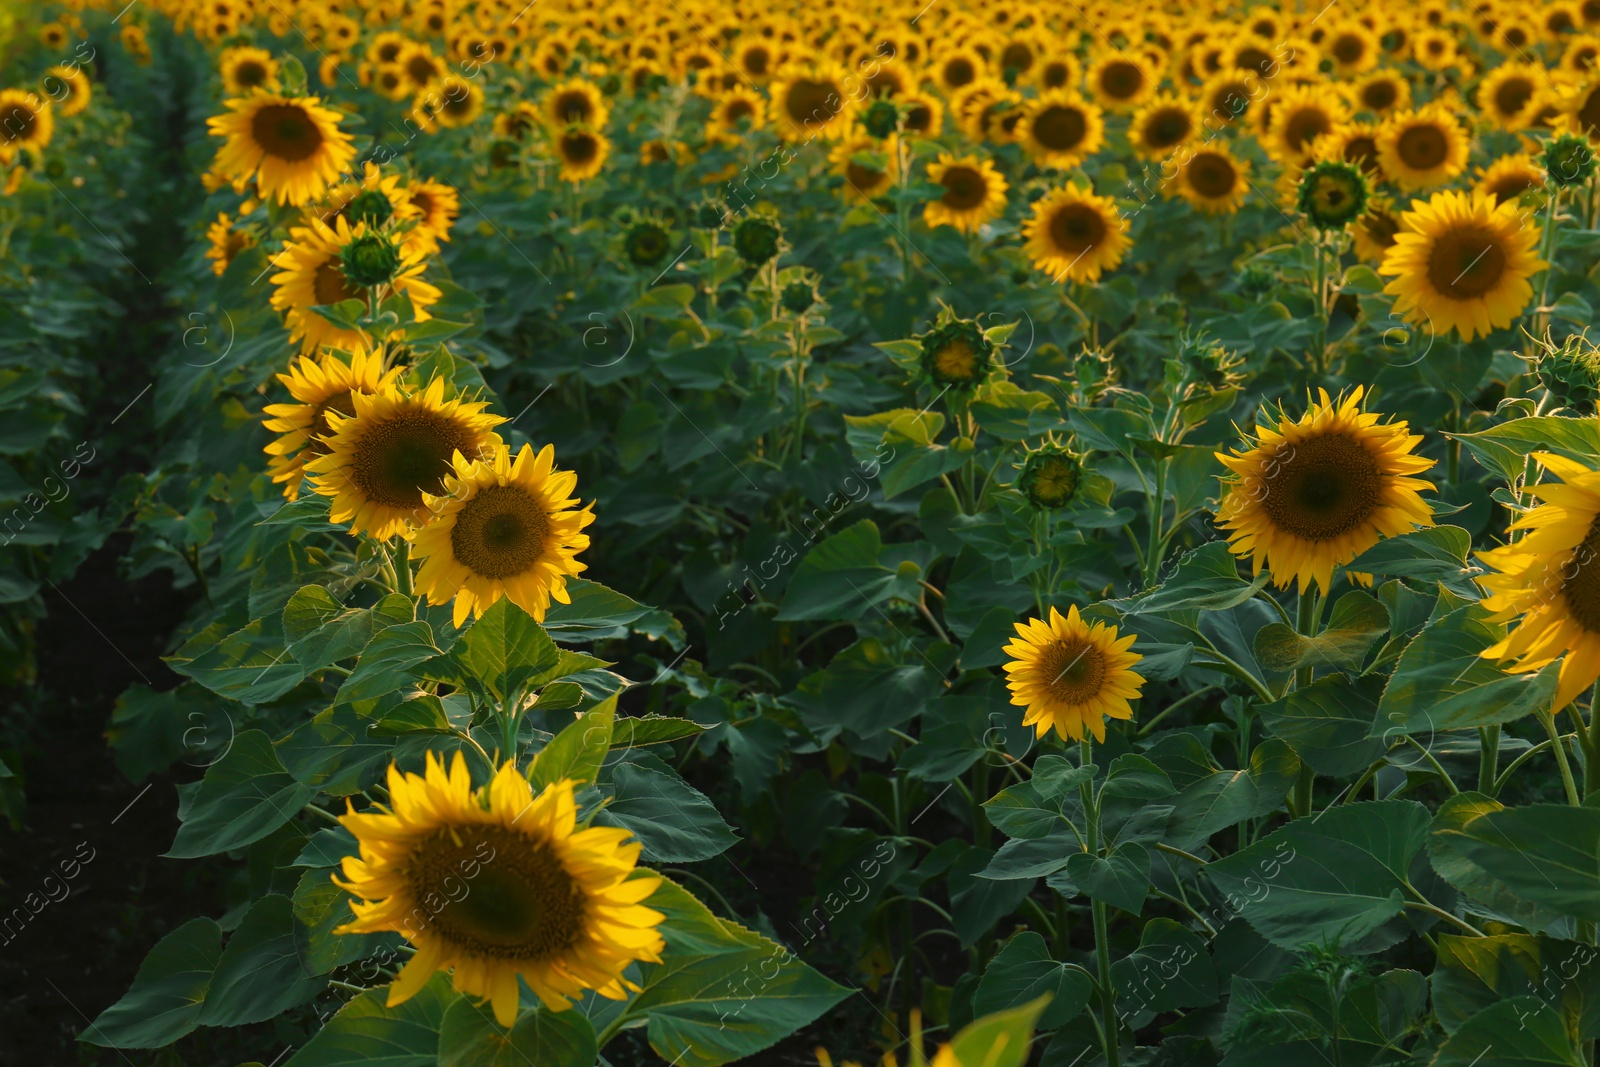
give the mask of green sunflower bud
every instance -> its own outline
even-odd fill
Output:
[[[1366,210],[1369,192],[1367,179],[1357,166],[1341,161],[1320,161],[1307,168],[1301,177],[1297,206],[1315,225],[1324,230],[1342,229]]]
[[[398,274],[401,267],[401,255],[394,242],[380,234],[366,233],[353,239],[342,251],[341,268],[345,279],[352,285],[362,288],[369,288],[388,283]]]

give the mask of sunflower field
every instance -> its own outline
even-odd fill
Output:
[[[713,1067],[733,1063],[822,1067],[1548,1067],[1600,1065],[1600,352],[1587,335],[1600,293],[1600,0],[663,0],[0,0],[0,1062],[158,1067]]]

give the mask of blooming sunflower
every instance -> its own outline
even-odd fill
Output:
[[[1188,155],[1176,172],[1162,181],[1163,190],[1170,195],[1178,195],[1198,210],[1210,214],[1230,214],[1240,209],[1248,190],[1249,163],[1235,157],[1221,144],[1201,148]]]
[[[942,152],[936,162],[928,168],[928,180],[944,187],[944,194],[925,205],[924,218],[929,227],[949,225],[964,233],[973,232],[1003,212],[1006,204],[1007,183],[989,160],[969,155],[958,158]]]
[[[1562,709],[1600,677],[1600,474],[1571,459],[1548,453],[1533,453],[1536,462],[1561,480],[1525,487],[1543,503],[1514,522],[1511,529],[1529,531],[1514,543],[1480,553],[1478,557],[1494,571],[1478,579],[1490,595],[1482,602],[1499,623],[1520,619],[1504,640],[1483,652],[1482,656],[1513,661],[1506,669],[1517,672],[1538,670],[1564,654],[1553,710]]]
[[[833,140],[843,135],[852,124],[855,100],[845,87],[851,76],[831,62],[791,66],[773,82],[770,92],[772,116],[780,132],[791,140],[806,141],[815,138]]]
[[[1170,93],[1164,93],[1141,109],[1134,115],[1129,128],[1129,139],[1135,153],[1147,160],[1158,161],[1165,159],[1176,149],[1194,137],[1200,128],[1194,105],[1191,101]]]
[[[302,341],[302,351],[310,354],[323,345],[349,347],[365,340],[359,332],[340,327],[310,309],[354,299],[368,300],[368,288],[346,275],[345,252],[358,241],[372,237],[390,244],[397,265],[381,288],[408,297],[416,322],[431,318],[426,308],[440,299],[441,291],[421,278],[425,263],[416,247],[392,248],[392,241],[384,235],[370,231],[364,222],[352,228],[346,218],[338,217],[332,227],[313,217],[306,227],[293,228],[281,254],[272,262],[285,268],[269,280],[277,287],[270,300],[273,307],[285,313],[291,341]]]
[[[1017,139],[1040,165],[1064,169],[1075,168],[1104,144],[1104,123],[1102,109],[1068,90],[1051,90],[1027,103],[1016,129]]]
[[[1090,93],[1108,109],[1117,112],[1129,112],[1140,106],[1157,88],[1158,77],[1149,72],[1140,57],[1118,51],[1107,53],[1091,64],[1086,74],[1085,83]]]
[[[329,451],[323,437],[330,431],[327,412],[331,410],[347,416],[355,414],[351,393],[371,395],[391,388],[401,372],[400,368],[384,372],[385,354],[382,345],[372,350],[358,344],[347,355],[327,349],[319,358],[303,357],[292,363],[288,373],[276,375],[288,389],[294,402],[268,405],[264,409],[263,427],[279,436],[263,449],[270,456],[269,467],[273,482],[282,484],[285,497],[291,501],[298,499],[305,466],[310,460]]]
[[[318,494],[331,497],[331,521],[351,523],[351,534],[366,533],[381,541],[404,531],[423,514],[426,495],[443,496],[455,453],[476,457],[501,443],[493,428],[507,420],[484,410],[488,403],[444,398],[444,380],[436,376],[422,392],[406,393],[393,384],[372,394],[350,392],[353,413],[347,417],[335,409],[323,409],[330,431],[322,437],[328,451],[307,461],[305,468]]]
[[[418,98],[418,109],[426,108],[428,114],[439,126],[449,129],[464,128],[477,120],[484,108],[484,91],[477,82],[451,73],[439,80],[436,86],[423,91]]]
[[[1528,278],[1547,266],[1535,253],[1541,229],[1521,219],[1515,202],[1497,203],[1487,196],[1450,191],[1435,194],[1427,203],[1414,203],[1403,219],[1403,228],[1378,269],[1380,274],[1395,275],[1384,291],[1396,296],[1395,310],[1411,322],[1428,322],[1438,334],[1455,328],[1465,341],[1510,325],[1533,295]]]
[[[1394,246],[1396,236],[1404,226],[1404,215],[1387,199],[1375,197],[1369,200],[1367,211],[1351,226],[1354,253],[1362,260],[1376,264],[1381,263],[1390,248]]]
[[[237,181],[254,176],[262,197],[275,199],[281,204],[303,205],[322,196],[354,158],[355,150],[350,138],[339,129],[340,113],[322,106],[316,97],[288,97],[264,92],[247,97],[227,100],[228,113],[207,119],[211,135],[225,138],[213,167],[228,179]]]
[[[1247,450],[1215,455],[1234,475],[1224,480],[1224,495],[1215,519],[1227,532],[1232,553],[1250,557],[1255,575],[1266,566],[1279,589],[1297,581],[1302,595],[1314,585],[1325,594],[1332,585],[1332,572],[1384,538],[1432,524],[1432,509],[1417,493],[1433,485],[1412,476],[1432,468],[1434,461],[1411,453],[1423,437],[1409,434],[1406,421],[1381,423],[1379,414],[1362,411],[1362,386],[1336,401],[1325,390],[1298,423],[1279,411],[1276,426],[1260,425]]]
[[[1275,103],[1271,111],[1265,149],[1280,163],[1291,164],[1304,162],[1312,153],[1318,139],[1349,118],[1345,105],[1331,89],[1320,86],[1291,86],[1284,91],[1282,100]]]
[[[848,201],[869,200],[885,193],[897,179],[898,171],[897,164],[898,148],[894,138],[882,142],[864,133],[858,133],[844,139],[831,150],[828,159],[836,174],[845,178],[841,193]]]
[[[1493,198],[1496,204],[1510,201],[1515,202],[1526,192],[1544,187],[1545,181],[1545,171],[1542,165],[1529,154],[1521,153],[1500,157],[1480,172],[1474,191]]]
[[[256,245],[256,237],[250,230],[241,228],[225,213],[219,213],[216,221],[209,226],[206,235],[209,245],[205,255],[207,259],[213,260],[213,272],[218,276],[223,275],[235,257],[241,252]]]
[[[220,71],[225,91],[231,96],[244,96],[256,90],[275,91],[278,87],[278,63],[267,50],[251,46],[237,46],[224,51],[219,61]]]
[[[1410,83],[1399,73],[1391,70],[1382,69],[1372,72],[1355,82],[1349,93],[1356,109],[1380,117],[1384,116],[1395,110],[1409,106],[1411,98]]]
[[[487,786],[474,790],[464,757],[458,751],[449,769],[429,751],[423,776],[388,769],[389,808],[358,814],[352,808],[339,820],[359,841],[361,855],[346,857],[336,884],[360,899],[350,904],[355,920],[336,929],[337,933],[399,932],[417,948],[388,991],[390,1007],[413,997],[437,970],[451,970],[456,990],[488,1000],[500,1025],[511,1028],[519,1012],[519,975],[550,1011],[563,1011],[587,989],[618,1001],[634,986],[622,974],[633,961],[659,962],[665,944],[657,929],[665,916],[643,905],[663,880],[636,872],[641,847],[625,828],[578,826],[573,781],[564,779],[547,786],[536,796],[513,760],[504,763]]]
[[[412,181],[405,187],[411,203],[420,213],[416,226],[407,236],[408,242],[428,256],[439,251],[439,242],[450,240],[449,233],[460,215],[460,197],[455,187],[445,182],[429,179]]]
[[[16,89],[0,90],[0,163],[8,163],[21,148],[40,151],[49,144],[54,132],[54,120],[52,111],[47,102],[35,94]]]
[[[762,128],[765,120],[766,103],[760,94],[746,87],[737,86],[720,95],[713,103],[710,119],[706,125],[706,138],[708,142],[718,141],[735,145],[748,131]]]
[[[72,116],[83,112],[90,104],[93,94],[91,81],[77,65],[56,65],[47,70],[42,84],[45,92],[52,100],[55,108],[64,116]]]
[[[543,113],[548,124],[555,130],[574,125],[603,129],[609,119],[609,110],[604,96],[596,85],[582,79],[570,79],[559,84],[547,91],[542,102]]]
[[[541,623],[552,599],[567,604],[566,580],[587,568],[574,557],[589,545],[589,536],[581,531],[594,520],[592,504],[578,509],[579,500],[571,495],[576,484],[576,474],[554,469],[555,449],[548,445],[537,454],[526,443],[514,459],[506,445],[495,446],[491,459],[471,459],[457,452],[453,459],[454,475],[445,477],[445,496],[425,495],[424,502],[433,517],[413,535],[413,556],[423,561],[416,578],[416,590],[436,606],[454,598],[454,625],[462,626],[469,614],[477,618],[503,596]]]
[[[1145,678],[1131,669],[1144,657],[1129,650],[1137,639],[1133,633],[1119,639],[1116,627],[1083,621],[1075,605],[1064,617],[1052,606],[1048,623],[1038,618],[1015,624],[1016,636],[1004,649],[1011,658],[1004,666],[1012,704],[1026,708],[1023,724],[1033,726],[1041,738],[1053,728],[1064,739],[1082,740],[1086,730],[1098,741],[1105,741],[1105,719],[1132,719],[1131,701],[1139,698]]]
[[[1036,269],[1051,276],[1053,281],[1098,282],[1103,270],[1115,270],[1130,244],[1126,221],[1112,199],[1083,190],[1074,185],[1068,185],[1043,197],[1035,203],[1033,217],[1024,225],[1025,249]]]
[[[361,180],[342,183],[330,191],[318,214],[323,222],[331,224],[337,218],[344,218],[351,224],[364,223],[372,230],[419,218],[422,213],[412,202],[399,174],[382,175],[377,165],[369,160],[364,163]]]
[[[1535,99],[1547,76],[1542,68],[1523,62],[1505,62],[1487,74],[1478,87],[1477,96],[1480,111],[1503,130],[1514,131],[1522,129],[1527,125],[1529,106]]]
[[[595,176],[602,170],[610,151],[610,141],[598,132],[580,127],[571,127],[553,137],[553,145],[561,164],[560,179],[576,184]]]
[[[1379,128],[1376,139],[1379,162],[1386,177],[1404,191],[1412,192],[1441,184],[1460,174],[1465,167],[1471,142],[1447,108],[1435,102],[1415,111],[1400,112],[1387,119]]]
[[[914,91],[904,95],[899,101],[903,109],[901,125],[905,133],[937,138],[942,131],[944,111],[942,103],[932,94]]]

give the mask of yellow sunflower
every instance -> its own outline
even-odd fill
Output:
[[[928,167],[928,180],[944,187],[943,195],[925,205],[924,220],[929,227],[949,225],[964,233],[974,232],[984,224],[1003,213],[1006,203],[1007,183],[989,160],[970,155],[957,158],[947,153],[940,153],[937,162]]]
[[[1387,253],[1394,245],[1396,236],[1404,226],[1404,215],[1386,198],[1375,197],[1369,200],[1367,211],[1351,225],[1354,252],[1361,260],[1375,264],[1381,263]]]
[[[408,242],[425,255],[437,254],[440,241],[450,241],[449,232],[460,216],[460,197],[455,187],[445,182],[429,179],[411,181],[405,188],[411,203],[420,214],[416,226],[407,236]]]
[[[276,375],[287,388],[294,402],[266,405],[263,427],[280,436],[265,446],[272,480],[282,485],[285,497],[291,501],[298,499],[306,463],[328,451],[324,437],[330,430],[326,412],[332,410],[348,416],[355,413],[351,393],[374,394],[392,387],[402,368],[384,371],[385,352],[382,346],[370,351],[364,346],[355,346],[348,354],[327,350],[319,357],[302,357],[291,363],[288,373]]]
[[[1051,90],[1026,103],[1016,130],[1017,139],[1039,164],[1060,169],[1070,169],[1078,166],[1104,144],[1104,115],[1098,106],[1067,90]]]
[[[53,136],[54,120],[49,103],[33,93],[15,89],[0,90],[0,163],[7,163],[23,148],[37,152],[46,147]]]
[[[895,136],[881,142],[861,131],[844,139],[832,149],[828,158],[834,172],[845,180],[840,193],[849,201],[869,200],[884,194],[898,178],[898,145]]]
[[[1349,118],[1348,110],[1340,98],[1329,88],[1322,86],[1291,86],[1284,90],[1281,100],[1273,102],[1265,147],[1273,158],[1282,164],[1300,164],[1308,160],[1314,152],[1316,141]]]
[[[299,206],[321,197],[352,161],[356,151],[349,137],[339,129],[340,113],[322,106],[316,97],[292,97],[265,93],[224,101],[229,113],[207,119],[211,135],[226,138],[216,157],[214,169],[234,182],[254,176],[262,197],[276,199],[278,203]]]
[[[609,119],[609,109],[604,96],[598,87],[582,79],[571,79],[558,84],[546,92],[542,104],[543,115],[551,128],[559,130],[573,124],[603,130]]]
[[[417,949],[389,989],[390,1007],[415,996],[436,971],[449,970],[457,991],[488,1000],[501,1027],[512,1027],[520,1011],[519,976],[550,1011],[564,1011],[588,989],[617,1001],[638,988],[622,975],[634,961],[658,962],[665,944],[657,929],[665,916],[643,905],[663,881],[636,868],[641,846],[625,828],[578,826],[573,781],[565,779],[548,785],[536,796],[513,760],[504,763],[487,786],[474,790],[464,757],[458,750],[449,769],[429,751],[423,775],[403,774],[393,765],[388,772],[389,807],[357,814],[352,808],[339,820],[359,841],[360,855],[345,858],[336,884],[360,899],[350,904],[355,920],[335,930],[339,933],[399,932]]]
[[[1104,623],[1083,621],[1076,606],[1064,617],[1052,606],[1048,623],[1038,618],[1015,624],[1016,637],[1004,648],[1010,659],[1004,666],[1013,705],[1025,707],[1024,725],[1032,725],[1041,738],[1053,728],[1064,739],[1082,740],[1086,730],[1098,741],[1105,741],[1105,719],[1130,720],[1133,714],[1130,702],[1140,697],[1145,678],[1131,669],[1144,657],[1129,650],[1137,638],[1132,634],[1119,639],[1117,629]]]
[[[1435,102],[1417,110],[1400,112],[1390,117],[1379,127],[1376,137],[1379,163],[1386,177],[1404,191],[1413,192],[1441,184],[1459,175],[1465,167],[1470,149],[1470,140],[1447,108]]]
[[[488,403],[444,398],[444,380],[436,376],[422,392],[405,393],[393,384],[371,395],[351,392],[352,416],[324,409],[330,431],[322,437],[328,452],[310,459],[304,467],[319,495],[332,497],[331,521],[351,523],[351,534],[365,533],[384,541],[427,518],[425,495],[443,496],[455,453],[477,458],[502,443],[493,428],[507,420],[484,410]]]
[[[1159,76],[1151,71],[1142,55],[1112,51],[1103,55],[1089,67],[1085,77],[1086,90],[1107,109],[1116,112],[1128,112],[1137,108],[1158,88]]]
[[[257,244],[255,234],[250,230],[241,228],[225,213],[219,213],[217,220],[209,226],[206,235],[209,246],[205,254],[206,258],[213,261],[213,272],[218,276],[223,275],[235,257],[241,252]]]
[[[1384,538],[1432,524],[1432,508],[1417,494],[1433,485],[1414,476],[1434,466],[1434,461],[1411,453],[1423,437],[1409,434],[1406,422],[1380,423],[1380,415],[1361,410],[1362,386],[1336,401],[1325,391],[1297,423],[1280,411],[1276,426],[1260,424],[1247,450],[1215,455],[1234,475],[1224,480],[1224,495],[1215,519],[1227,532],[1232,553],[1251,558],[1253,574],[1267,568],[1279,589],[1297,581],[1301,595],[1314,585],[1325,595],[1331,587],[1333,572]]]
[[[323,345],[347,347],[364,342],[361,332],[340,327],[310,309],[354,299],[370,301],[369,289],[346,277],[345,249],[364,237],[386,241],[398,265],[376,295],[380,302],[391,293],[407,296],[416,322],[430,319],[427,307],[441,299],[441,291],[421,278],[425,265],[421,252],[410,246],[395,248],[391,239],[359,222],[353,229],[346,218],[338,217],[332,227],[312,217],[306,227],[293,228],[281,254],[272,261],[285,269],[270,278],[276,289],[270,300],[273,307],[285,313],[291,341],[302,341],[302,352],[311,353]]]
[[[451,74],[441,79],[434,88],[425,92],[433,119],[441,126],[448,129],[464,128],[477,120],[484,108],[484,92],[477,80]]]
[[[947,96],[975,82],[987,73],[987,63],[982,55],[973,50],[959,47],[942,52],[932,65],[933,77],[939,88]]]
[[[1159,161],[1168,157],[1178,148],[1195,137],[1200,128],[1195,106],[1190,100],[1170,93],[1163,93],[1133,116],[1128,132],[1129,140],[1135,153],[1146,160]]]
[[[1514,61],[1504,63],[1492,70],[1481,82],[1477,91],[1477,99],[1481,113],[1492,120],[1500,129],[1511,131],[1519,130],[1527,126],[1529,107],[1548,77],[1544,70],[1529,63]]]
[[[53,102],[54,108],[64,116],[72,116],[83,112],[89,105],[93,96],[92,83],[77,65],[57,65],[48,69],[43,80],[43,89]]]
[[[1496,204],[1489,196],[1450,191],[1435,194],[1427,203],[1414,203],[1403,217],[1403,227],[1377,271],[1395,277],[1383,290],[1397,297],[1394,307],[1408,322],[1426,323],[1439,335],[1455,328],[1466,341],[1512,324],[1534,294],[1528,278],[1547,266],[1535,253],[1541,229],[1523,220],[1514,201]]]
[[[1546,177],[1544,167],[1528,153],[1520,153],[1500,157],[1487,167],[1481,170],[1474,191],[1493,198],[1496,204],[1509,201],[1516,202],[1526,192],[1544,187]]]
[[[837,139],[849,129],[854,117],[855,103],[846,86],[852,79],[838,64],[820,63],[791,66],[772,83],[770,94],[772,115],[779,132],[789,140],[805,142],[818,138],[829,140]]]
[[[579,127],[571,127],[553,136],[553,147],[561,164],[560,179],[576,184],[595,176],[602,170],[610,153],[610,141],[599,132]]]
[[[552,600],[570,604],[565,582],[587,568],[574,557],[590,545],[589,536],[581,531],[594,520],[592,504],[579,509],[574,492],[576,474],[554,469],[555,449],[548,445],[537,454],[526,443],[514,459],[506,445],[496,446],[490,459],[470,459],[458,452],[453,459],[454,475],[444,479],[445,495],[425,494],[424,502],[433,517],[412,535],[414,557],[423,561],[416,578],[416,591],[437,606],[454,598],[453,623],[459,628],[469,615],[478,617],[503,596],[541,623]]]
[[[1486,657],[1513,661],[1505,669],[1515,672],[1537,671],[1565,654],[1552,711],[1562,709],[1600,678],[1600,473],[1568,458],[1548,453],[1533,453],[1535,460],[1561,481],[1527,486],[1525,490],[1543,503],[1512,523],[1512,529],[1528,531],[1517,541],[1478,555],[1494,571],[1478,579],[1490,594],[1482,603],[1501,623],[1519,619],[1506,638],[1481,654]]]
[[[1588,138],[1591,142],[1600,141],[1600,82],[1595,82],[1568,96],[1562,106],[1568,126],[1575,132]]]
[[[714,141],[735,144],[744,136],[747,131],[761,129],[765,124],[766,103],[760,94],[746,87],[736,86],[721,95],[713,101],[710,120],[706,125],[706,137],[708,142]]]
[[[352,224],[365,223],[369,228],[377,229],[419,218],[422,212],[414,204],[398,173],[383,175],[377,165],[370,160],[363,163],[362,180],[346,182],[331,190],[317,212],[319,219],[331,225],[336,218],[344,218]]]
[[[257,90],[277,91],[278,87],[278,64],[269,51],[252,46],[239,46],[224,50],[219,62],[225,92],[233,96],[243,96]]]
[[[909,92],[898,100],[903,110],[901,124],[904,132],[931,138],[937,137],[942,133],[944,112],[943,105],[935,95],[922,92]]]
[[[1411,99],[1410,83],[1397,71],[1382,69],[1372,72],[1355,82],[1350,91],[1351,102],[1357,111],[1370,113],[1380,118],[1396,110],[1409,107]]]
[[[1081,189],[1074,185],[1068,185],[1043,197],[1035,203],[1032,218],[1024,225],[1025,249],[1036,269],[1051,276],[1053,281],[1098,282],[1103,271],[1116,269],[1131,241],[1127,234],[1127,224],[1113,200]]]
[[[1163,180],[1162,187],[1167,194],[1179,196],[1196,209],[1208,214],[1230,214],[1239,210],[1249,190],[1249,163],[1239,159],[1221,144],[1201,148],[1186,155],[1181,152],[1176,158],[1181,164],[1173,174]]]
[[[1377,35],[1359,22],[1351,21],[1335,26],[1321,43],[1323,54],[1332,61],[1335,73],[1345,78],[1365,73],[1377,65],[1382,52]]]

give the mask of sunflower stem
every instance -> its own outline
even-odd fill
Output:
[[[1326,259],[1322,246],[1322,237],[1320,233],[1312,242],[1312,251],[1314,263],[1314,280],[1312,293],[1315,316],[1315,342],[1312,354],[1314,373],[1320,377],[1323,373],[1328,325],[1328,317],[1326,299]]]
[[[1591,693],[1589,720],[1584,736],[1585,746],[1584,756],[1585,798],[1600,793],[1600,738],[1597,734],[1597,716],[1600,716],[1600,681],[1596,681]],[[1582,730],[1582,718],[1579,710],[1575,705],[1571,710],[1574,719]]]
[[[409,542],[403,539],[398,539],[395,543],[392,552],[393,567],[396,584],[396,591],[402,595],[409,598],[413,596],[412,574],[409,563]]]
[[[1478,780],[1478,791],[1488,795],[1493,795],[1498,771],[1498,754],[1501,731],[1500,723],[1479,728],[1480,738],[1480,764]]]
[[[1114,978],[1112,973],[1109,946],[1107,905],[1102,899],[1092,898],[1091,902],[1103,1021],[1102,1034],[1105,1059],[1108,1067],[1120,1067],[1119,1019],[1116,1011]],[[1100,813],[1092,781],[1080,782],[1080,797],[1084,808],[1087,838],[1086,851],[1092,857],[1098,857],[1101,850]],[[1086,737],[1080,741],[1080,766],[1092,765],[1092,742]]]
[[[1315,773],[1309,764],[1302,763],[1294,789],[1291,812],[1295,817],[1302,818],[1311,816],[1314,804],[1314,783]],[[1320,610],[1321,592],[1304,591],[1299,595],[1297,605],[1297,632],[1306,639],[1316,635]],[[1313,683],[1314,667],[1305,665],[1296,670],[1295,689],[1306,689]]]
[[[1541,257],[1547,265],[1544,271],[1541,287],[1539,303],[1536,314],[1534,335],[1536,339],[1542,338],[1548,326],[1549,317],[1547,309],[1550,287],[1555,265],[1553,261],[1556,231],[1556,218],[1560,197],[1560,190],[1558,186],[1547,199],[1545,207],[1545,227],[1541,243]]]
[[[1563,738],[1556,727],[1553,716],[1549,711],[1541,711],[1537,714],[1550,737],[1569,804],[1573,806],[1580,806],[1581,800],[1570,767]]]

